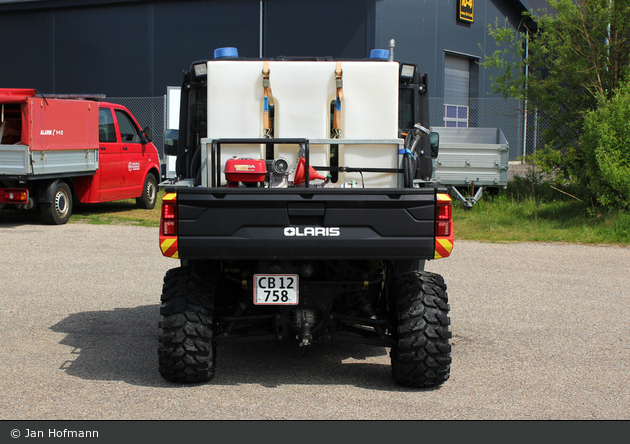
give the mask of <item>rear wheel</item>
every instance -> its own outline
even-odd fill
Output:
[[[41,214],[44,220],[47,224],[58,225],[67,223],[72,213],[72,194],[69,186],[64,182],[58,182],[55,187],[52,203],[40,203]]]
[[[157,182],[153,174],[149,173],[146,177],[145,180],[142,193],[140,197],[136,198],[136,202],[139,208],[146,209],[153,209],[156,203],[157,197]]]
[[[451,347],[449,342],[451,334],[448,328],[450,321],[448,315],[449,309],[446,285],[440,275],[421,271],[405,273],[397,278],[393,286],[393,295],[395,299],[396,321],[397,326],[396,343],[390,353],[394,381],[401,385],[419,388],[437,386],[449,379],[451,359],[450,355]]]
[[[172,382],[185,383],[206,382],[214,377],[215,359],[215,347],[213,343],[213,321],[214,301],[218,279],[216,275],[205,275],[195,268],[186,266],[170,270],[165,274],[159,324],[160,332],[158,353],[159,357],[159,371],[164,378]]]

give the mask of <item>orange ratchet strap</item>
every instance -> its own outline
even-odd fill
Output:
[[[265,61],[262,73],[263,75],[264,102],[263,124],[264,126],[264,137],[271,137],[271,124],[270,120],[269,111],[270,107],[274,105],[273,96],[271,90],[269,76],[270,71],[269,68],[269,62]]]
[[[335,74],[336,84],[336,99],[334,115],[333,126],[333,133],[335,138],[341,138],[341,103],[343,100],[343,86],[341,62],[337,61]]]

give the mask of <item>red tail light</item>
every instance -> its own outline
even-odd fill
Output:
[[[29,195],[28,190],[24,189],[5,189],[1,196],[2,197],[1,201],[9,203],[26,203],[29,199]]]
[[[437,222],[436,231],[436,236],[449,237],[450,235],[450,222],[443,221],[439,221]]]
[[[438,220],[451,220],[452,218],[452,207],[450,203],[449,204],[439,205],[438,208]]]
[[[450,256],[453,248],[454,238],[454,234],[452,216],[452,198],[446,193],[438,193],[436,197],[437,205],[435,223],[435,250],[434,259],[440,259]]]
[[[451,237],[452,225],[452,207],[450,202],[446,202],[438,203],[437,209],[436,226],[436,236],[447,237]]]
[[[167,236],[177,236],[177,209],[176,204],[172,203],[163,203],[162,207],[161,222],[161,231],[162,235]]]

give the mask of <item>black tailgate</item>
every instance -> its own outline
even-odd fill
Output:
[[[179,244],[179,258],[184,259],[432,259],[434,254],[435,188],[393,189],[271,189],[241,188],[200,188],[186,187],[177,189]]]

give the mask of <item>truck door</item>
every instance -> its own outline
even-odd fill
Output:
[[[99,184],[98,201],[106,201],[119,199],[120,194],[121,151],[121,144],[119,143],[113,117],[112,110],[108,108],[99,108],[99,168],[98,175],[100,180]]]
[[[120,198],[134,198],[141,195],[147,161],[146,145],[141,143],[141,132],[137,125],[131,116],[123,110],[115,109],[115,114],[120,132],[121,140],[121,162],[120,191]]]

